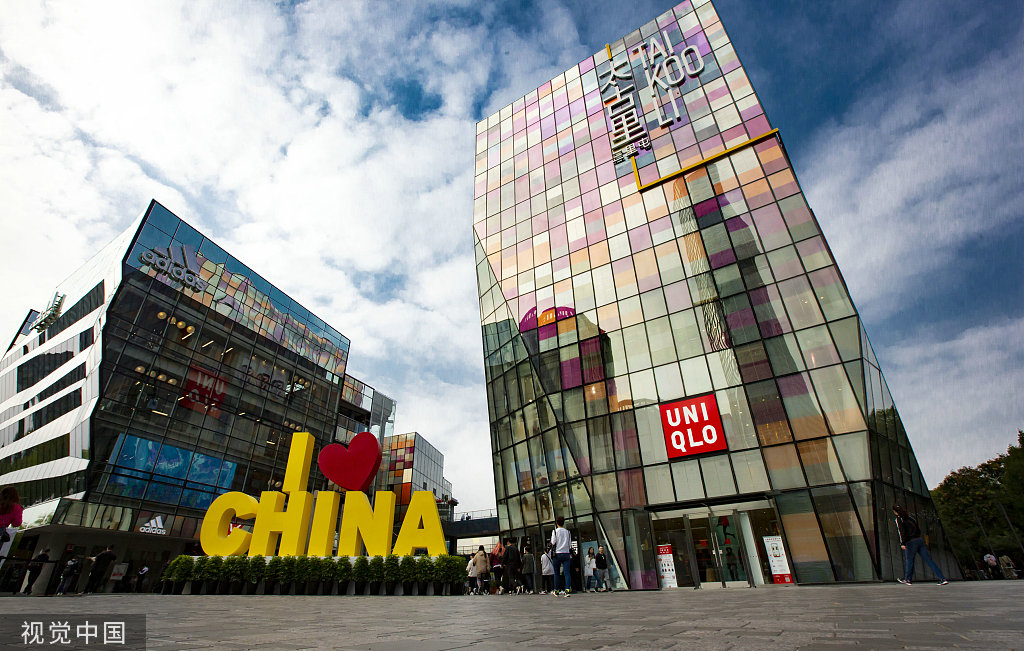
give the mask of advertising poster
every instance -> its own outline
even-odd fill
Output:
[[[764,536],[763,538],[769,561],[770,568],[774,584],[792,584],[793,582],[785,550],[781,536]]]
[[[662,588],[673,588],[678,587],[671,545],[657,545],[658,570]]]

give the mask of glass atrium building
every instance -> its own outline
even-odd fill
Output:
[[[797,182],[779,133],[773,128],[710,1],[685,1],[478,123],[476,137],[474,232],[496,496],[502,534],[539,543],[549,537],[555,516],[563,515],[581,548],[602,544],[611,549],[618,585],[629,589],[890,580],[902,574],[902,557],[890,510],[896,502],[915,514],[946,576],[960,576],[908,439],[846,285]]]
[[[396,402],[346,374],[350,343],[346,337],[155,201],[140,218],[58,288],[50,309],[30,312],[0,362],[0,484],[15,484],[26,508],[26,527],[17,554],[50,546],[56,560],[94,552],[103,545],[116,543],[119,558],[158,569],[163,561],[194,546],[205,510],[217,495],[232,490],[255,495],[281,487],[292,431],[310,431],[320,447],[336,440],[346,444],[356,432],[369,431],[382,438],[392,435]],[[309,491],[330,488],[314,462]]]

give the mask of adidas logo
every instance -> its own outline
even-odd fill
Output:
[[[157,247],[143,252],[138,256],[141,262],[167,275],[175,281],[197,292],[203,292],[208,284],[199,276],[200,268],[194,247],[182,245],[163,248]]]
[[[166,535],[167,531],[164,525],[162,517],[158,515],[144,525],[139,527],[137,531],[144,533],[149,533],[162,535]]]

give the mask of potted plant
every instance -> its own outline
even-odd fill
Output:
[[[263,580],[266,574],[267,565],[265,557],[261,556],[250,557],[245,567],[244,576],[247,594],[254,594],[258,592],[259,585]]]
[[[313,577],[314,568],[311,563],[312,559],[307,556],[304,555],[295,557],[294,572],[294,594],[299,595],[304,594],[308,594],[308,587]]]
[[[280,587],[284,579],[284,558],[279,556],[274,556],[267,563],[265,573],[265,594],[280,594]]]
[[[185,586],[185,582],[189,580],[190,576],[195,560],[192,556],[184,555],[179,555],[170,563],[165,571],[163,578],[164,585],[163,590],[164,594],[172,593],[175,594],[181,594]]]
[[[189,594],[200,594],[205,580],[205,569],[210,559],[206,556],[200,556],[195,559],[189,573],[187,590]]]
[[[317,564],[320,584],[319,594],[335,594],[334,589],[336,585],[335,574],[335,562],[333,558],[329,557],[322,557],[316,560]]]
[[[382,582],[384,578],[384,561],[382,556],[378,555],[370,559],[369,563],[370,577],[370,595],[379,595]]]
[[[435,562],[437,569],[437,577],[435,580],[435,594],[444,594],[446,585],[450,595],[457,595],[462,593],[462,585],[465,579],[466,574],[463,561],[461,557],[444,554],[438,557]]]
[[[402,584],[403,594],[410,597],[413,593],[413,585],[416,580],[416,558],[410,554],[402,557],[399,573],[399,579]]]
[[[202,578],[205,580],[203,588],[206,594],[217,594],[219,585],[223,572],[224,558],[220,556],[211,556],[204,567],[204,572]]]
[[[370,576],[369,559],[365,556],[360,556],[355,559],[352,568],[352,579],[355,584],[355,595],[363,595],[367,584],[370,580]]]
[[[334,564],[334,579],[338,585],[338,594],[347,596],[348,586],[352,579],[353,575],[353,569],[351,561],[348,556],[342,556],[337,558]]]
[[[434,571],[434,564],[432,560],[429,556],[424,555],[418,557],[416,563],[416,577],[418,589],[418,594],[423,597],[427,592],[427,585],[433,581]]]
[[[385,595],[394,595],[395,585],[399,578],[399,557],[390,553],[384,558],[383,565],[383,576]]]
[[[295,594],[295,584],[297,580],[296,567],[296,563],[297,557],[293,556],[282,556],[281,583],[281,594]]]
[[[241,594],[242,581],[247,567],[247,563],[245,557],[239,556],[231,556],[224,559],[222,581],[227,583],[227,594]]]

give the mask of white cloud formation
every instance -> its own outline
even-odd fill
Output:
[[[1017,428],[1024,428],[1024,402],[1020,398],[1024,389],[1024,317],[972,328],[952,336],[902,341],[878,353],[887,363],[886,379],[929,486],[935,486],[951,471],[966,465],[975,465],[1006,451],[1009,445],[1017,443]]]
[[[483,100],[501,106],[510,92],[524,93],[584,57],[570,14],[559,4],[545,5],[537,32],[523,37],[499,25],[493,9],[465,4],[476,20],[448,17],[452,4],[408,3],[399,11],[385,3],[310,1],[286,8],[270,4],[112,3],[93,5],[21,3],[7,10],[0,26],[0,114],[7,128],[0,129],[0,194],[5,197],[3,276],[21,281],[4,289],[4,303],[17,308],[0,318],[1,330],[12,334],[29,307],[41,308],[52,287],[122,229],[154,198],[207,234],[258,273],[285,290],[352,339],[351,373],[398,400],[398,431],[417,430],[448,455],[447,473],[467,509],[493,506],[489,440],[470,225],[476,111]],[[434,104],[430,113],[403,115],[404,103],[419,92]],[[553,57],[545,43],[559,43]]]
[[[936,280],[947,279],[957,271],[947,268],[963,245],[977,237],[996,237],[1009,221],[1022,218],[1024,159],[1020,153],[1024,147],[1024,86],[1006,82],[1018,78],[1024,48],[1019,43],[1016,50],[995,55],[960,73],[915,77],[911,72],[865,90],[865,98],[845,113],[821,127],[812,146],[807,170],[799,170],[806,192],[861,313],[868,323],[890,317],[916,293],[937,291]]]

